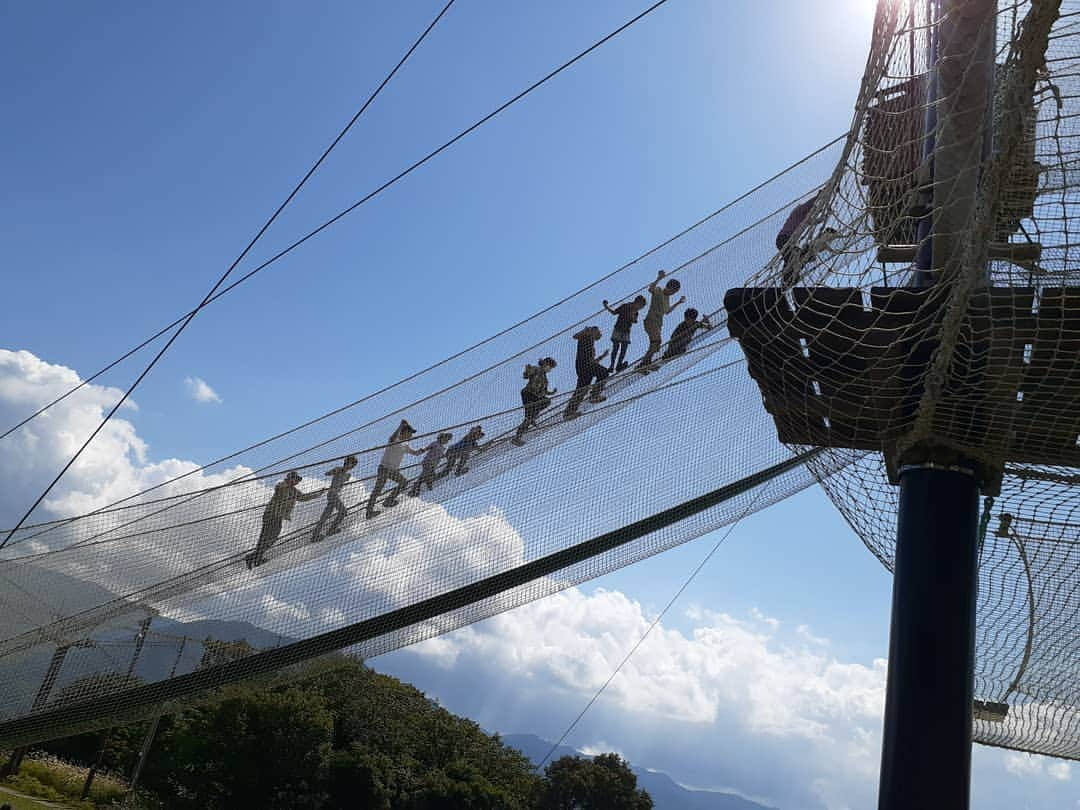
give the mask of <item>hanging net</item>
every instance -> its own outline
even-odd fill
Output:
[[[82,516],[56,517],[45,502],[35,525],[22,526],[0,554],[0,741],[28,742],[133,717],[204,689],[345,646],[369,657],[449,631],[663,551],[820,483],[868,548],[889,568],[896,517],[895,463],[929,445],[994,473],[984,515],[977,633],[976,740],[1027,751],[1080,758],[1080,650],[1078,642],[1080,543],[1072,510],[1079,504],[1080,274],[1070,263],[1074,165],[1080,4],[1002,3],[986,51],[995,112],[957,97],[939,98],[928,55],[932,38],[947,52],[951,20],[927,18],[925,5],[882,2],[850,133],[641,257],[531,318],[397,385],[154,488]],[[687,303],[663,319],[664,345],[646,374],[635,368],[648,343],[640,320],[630,330],[629,367],[607,377],[600,400],[576,383],[577,336],[600,326],[597,352],[608,348],[614,319],[605,309],[649,293],[660,269],[679,282]],[[396,483],[378,471],[403,419],[417,430],[407,444],[419,450],[451,431],[450,447],[479,425],[485,434],[465,460],[426,485],[420,456],[405,455],[399,468],[409,484],[388,507]],[[946,140],[975,114],[978,142],[956,142],[954,152],[976,150],[978,167],[944,188],[927,167],[927,120]],[[558,361],[546,383],[559,391],[521,434],[523,371],[548,356]],[[925,271],[913,269],[931,217],[955,224]],[[347,515],[322,522],[332,471],[351,455],[358,461],[338,490]],[[709,318],[711,328],[694,330],[683,354],[668,351],[688,305]],[[268,508],[290,470],[301,476],[290,506]],[[952,200],[978,198],[957,222]]]

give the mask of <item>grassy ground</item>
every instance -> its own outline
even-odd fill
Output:
[[[104,774],[99,774],[94,781],[88,801],[78,801],[86,775],[86,769],[52,758],[35,757],[24,760],[18,774],[3,781],[0,786],[45,801],[22,805],[26,807],[60,806],[77,810],[87,810],[118,805],[124,795],[126,787],[123,783]],[[21,807],[4,795],[3,800],[12,804],[14,810]]]
[[[0,785],[0,805],[7,804],[11,806],[12,810],[42,810],[46,808],[52,809],[57,807],[59,803],[47,802],[40,800],[36,800],[22,795]]]

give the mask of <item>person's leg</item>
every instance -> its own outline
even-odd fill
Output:
[[[520,446],[524,444],[523,436],[531,424],[538,412],[534,408],[539,399],[523,390],[521,395],[524,413],[522,422],[518,427],[512,440],[513,443]]]
[[[619,372],[623,370],[627,367],[626,356],[628,352],[629,345],[629,341],[623,341],[618,344],[618,362],[614,368],[615,372]]]
[[[455,471],[455,475],[459,476],[468,471],[467,463],[469,455],[469,451],[465,450],[458,455],[458,457]]]
[[[264,556],[276,541],[281,532],[282,524],[281,518],[268,517],[264,517],[261,532],[255,550],[246,557],[248,568],[252,568],[262,564]]]
[[[388,471],[388,477],[394,481],[396,486],[387,499],[384,500],[384,505],[391,507],[395,506],[400,495],[408,484],[408,478],[398,469]]]
[[[336,514],[334,519],[329,528],[328,535],[336,534],[339,530],[347,514],[347,509],[344,504],[339,495],[335,494],[327,498],[332,497],[332,503],[328,505]]]
[[[334,502],[335,498],[333,494],[328,494],[326,505],[317,522],[313,531],[312,538],[316,541],[321,539],[323,535],[323,531],[334,510]]]
[[[570,419],[576,416],[581,403],[584,399],[588,392],[588,387],[592,380],[592,375],[579,375],[577,379],[577,384],[575,389],[567,404],[564,414],[564,418]]]
[[[440,479],[447,476],[450,472],[453,464],[453,453],[446,453],[442,463],[442,469],[438,470],[434,473],[433,478]]]
[[[594,369],[594,375],[595,381],[592,386],[590,394],[590,402],[597,403],[606,401],[606,397],[602,395],[605,381],[609,375],[608,370],[598,363]]]
[[[641,362],[640,366],[643,370],[647,370],[652,363],[655,355],[662,345],[662,335],[661,337],[662,324],[654,321],[646,321],[644,327],[649,340],[649,345],[646,354]]]
[[[613,339],[612,342],[612,347],[610,351],[610,360],[609,369],[613,374],[617,366],[619,349],[621,344]]]
[[[374,507],[386,483],[388,475],[385,467],[379,464],[377,473],[376,480],[366,506],[366,515],[370,517],[378,513]]]

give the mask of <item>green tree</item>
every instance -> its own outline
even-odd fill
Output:
[[[591,759],[587,758],[567,756],[553,762],[545,769],[545,780],[537,805],[540,810],[651,810],[654,802],[646,791],[637,789],[637,781],[627,762],[616,754],[601,754]]]
[[[233,808],[237,807],[282,808],[317,808],[325,805],[322,788],[323,768],[330,748],[333,720],[322,697],[292,687],[276,691],[241,686],[224,689],[216,698],[182,712],[160,736],[146,771],[144,784],[166,802],[169,808]]]

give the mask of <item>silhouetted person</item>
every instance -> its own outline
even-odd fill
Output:
[[[310,493],[303,493],[295,486],[302,478],[296,471],[289,471],[283,480],[276,485],[271,499],[264,511],[262,529],[255,549],[244,558],[249,569],[262,564],[266,553],[278,539],[282,529],[283,521],[291,519],[294,506],[297,501],[306,501],[321,497],[321,491]]]
[[[402,420],[398,427],[391,435],[378,467],[375,484],[366,506],[366,517],[370,519],[380,513],[374,507],[388,480],[393,480],[397,485],[384,502],[385,507],[394,507],[397,503],[397,498],[408,483],[407,479],[400,471],[400,466],[405,454],[422,455],[424,451],[411,448],[406,442],[417,432],[406,420]]]
[[[449,475],[452,470],[458,476],[468,472],[468,461],[471,454],[477,447],[480,439],[484,437],[484,432],[480,426],[475,426],[468,431],[464,438],[447,448],[445,466],[439,474],[440,478]]]
[[[644,320],[644,327],[649,339],[649,348],[638,369],[642,373],[647,373],[653,369],[652,363],[655,355],[662,345],[662,332],[663,318],[685,301],[685,296],[680,297],[674,304],[670,303],[670,297],[680,290],[680,284],[677,280],[671,279],[661,288],[658,283],[667,276],[664,271],[660,270],[655,281],[648,288],[651,298],[649,309]]]
[[[645,307],[647,302],[644,296],[639,295],[632,301],[626,302],[613,309],[609,305],[607,299],[602,302],[605,309],[617,317],[611,335],[612,346],[609,372],[613,373],[624,370],[627,366],[625,356],[631,341],[631,325],[637,322],[640,310]]]
[[[791,212],[777,234],[775,242],[777,250],[781,255],[783,263],[783,282],[785,287],[794,287],[799,281],[799,273],[803,265],[823,250],[828,240],[836,235],[837,231],[832,228],[826,228],[819,237],[806,244],[800,244],[792,238],[800,229],[824,190],[821,190],[810,199],[796,206]]]
[[[333,468],[324,474],[332,479],[327,492],[327,503],[314,529],[312,538],[314,542],[320,541],[326,536],[334,535],[338,532],[347,512],[340,495],[342,488],[349,481],[351,470],[357,466],[357,458],[351,455],[344,459],[341,466]],[[332,515],[334,519],[325,535],[322,532]]]
[[[667,348],[662,359],[667,360],[683,354],[686,352],[695,334],[699,329],[707,330],[712,328],[707,316],[698,321],[698,311],[694,308],[688,308],[684,313],[684,319],[674,330],[668,342]]]
[[[426,485],[428,490],[432,490],[434,481],[438,476],[436,472],[438,466],[446,453],[446,447],[452,437],[452,433],[448,432],[439,433],[434,442],[423,448],[424,456],[421,462],[421,473],[414,482],[408,493],[412,497],[418,497],[422,486]]]
[[[597,358],[595,343],[602,338],[602,332],[598,326],[589,326],[572,336],[577,342],[575,366],[577,377],[576,389],[569,399],[564,415],[567,420],[575,418],[580,415],[578,410],[587,393],[591,403],[599,403],[607,400],[602,394],[604,383],[609,374],[608,369],[600,362],[607,355],[606,351]]]
[[[521,397],[524,410],[524,418],[511,441],[516,445],[521,446],[525,444],[523,437],[528,428],[534,425],[539,414],[551,404],[550,396],[557,394],[557,389],[548,389],[547,373],[556,367],[557,363],[553,358],[545,357],[538,361],[538,365],[527,364],[523,375],[527,382],[525,386],[521,391]]]

